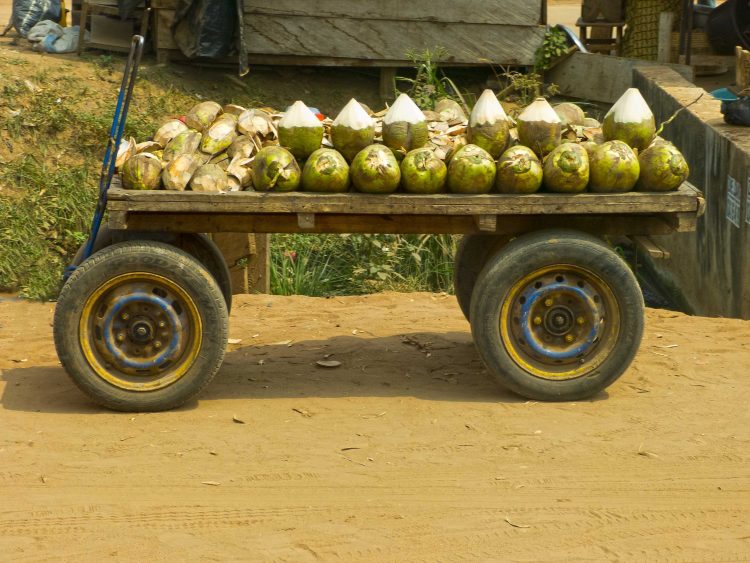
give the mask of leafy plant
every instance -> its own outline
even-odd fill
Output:
[[[555,28],[549,28],[546,33],[542,44],[537,50],[535,54],[535,72],[542,72],[550,67],[552,62],[567,53],[568,49],[567,36],[562,30]]]
[[[439,61],[446,58],[449,54],[444,47],[437,47],[433,50],[427,49],[421,52],[411,51],[406,52],[407,59],[413,63],[415,70],[415,78],[397,77],[397,81],[402,81],[411,85],[408,94],[413,99],[417,106],[424,110],[432,110],[439,99],[450,98],[462,104],[467,111],[466,104],[458,88],[452,80],[443,73],[439,66]]]

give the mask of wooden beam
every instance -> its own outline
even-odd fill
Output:
[[[670,259],[670,252],[659,245],[648,236],[640,235],[630,237],[633,242],[643,251],[647,253],[651,258],[658,259]]]
[[[672,62],[671,48],[672,38],[672,30],[674,25],[675,15],[673,12],[661,12],[659,16],[658,39],[657,61],[661,63],[668,63]]]

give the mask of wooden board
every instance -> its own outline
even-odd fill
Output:
[[[457,215],[592,214],[626,214],[698,212],[700,193],[687,183],[678,191],[667,193],[632,192],[623,194],[598,194],[588,193],[569,195],[545,193],[525,195],[490,194],[482,195],[441,194],[431,195],[394,194],[388,195],[372,195],[352,193],[336,194],[321,194],[297,192],[281,193],[239,192],[216,194],[169,191],[134,191],[112,188],[109,193],[109,211],[153,212],[230,213],[291,213],[389,215]]]
[[[406,61],[408,52],[443,47],[449,54],[445,63],[478,64],[488,61],[501,64],[532,65],[535,51],[542,43],[545,31],[543,26],[514,26],[479,24],[342,19],[301,16],[287,18],[264,15],[246,15],[244,23],[245,49],[249,55],[274,55],[396,61]]]
[[[542,0],[484,0],[480,2],[465,0],[427,0],[405,2],[401,0],[318,0],[314,2],[299,0],[277,0],[270,2],[259,0],[244,0],[244,11],[246,15],[268,15],[286,18],[300,16],[311,16],[325,18],[341,18],[359,20],[375,20],[462,23],[474,23],[529,26],[541,23],[542,7]]]

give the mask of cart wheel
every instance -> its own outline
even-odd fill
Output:
[[[501,248],[512,238],[507,235],[493,235],[471,234],[462,237],[458,244],[454,260],[454,292],[460,307],[466,319],[470,321],[471,298],[476,281],[486,262],[488,257]]]
[[[217,245],[205,234],[195,233],[164,233],[144,231],[113,231],[103,224],[99,231],[93,247],[93,254],[118,242],[133,240],[150,240],[165,243],[182,249],[194,257],[209,270],[219,285],[227,306],[227,310],[231,312],[232,298],[231,276],[223,256]],[[84,243],[78,250],[72,262],[73,266],[79,266],[83,261]]]
[[[210,382],[222,363],[228,334],[228,316],[223,296],[214,278],[197,260],[182,250],[155,241],[130,241],[109,246],[87,260],[72,274],[59,296],[54,319],[55,344],[61,363],[78,387],[99,403],[111,409],[126,411],[159,411],[177,407],[196,395]]]
[[[576,400],[591,396],[612,384],[631,364],[642,338],[644,319],[643,298],[635,277],[624,261],[601,241],[589,235],[572,231],[543,231],[519,237],[489,259],[476,284],[471,303],[472,334],[480,355],[489,370],[501,383],[520,395],[536,400]]]

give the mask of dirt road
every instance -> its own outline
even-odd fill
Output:
[[[258,296],[239,298],[232,317],[231,338],[237,338],[217,379],[197,403],[175,412],[135,415],[101,411],[87,402],[59,368],[50,335],[52,304],[0,301],[0,554],[10,560],[98,560],[108,557],[130,560],[226,559],[383,561],[430,560],[746,560],[750,551],[750,322],[690,317],[649,310],[646,339],[635,365],[617,384],[591,402],[548,404],[522,401],[487,380],[453,296],[390,294],[326,299]],[[315,368],[315,362],[329,354],[343,365],[334,369]]]

